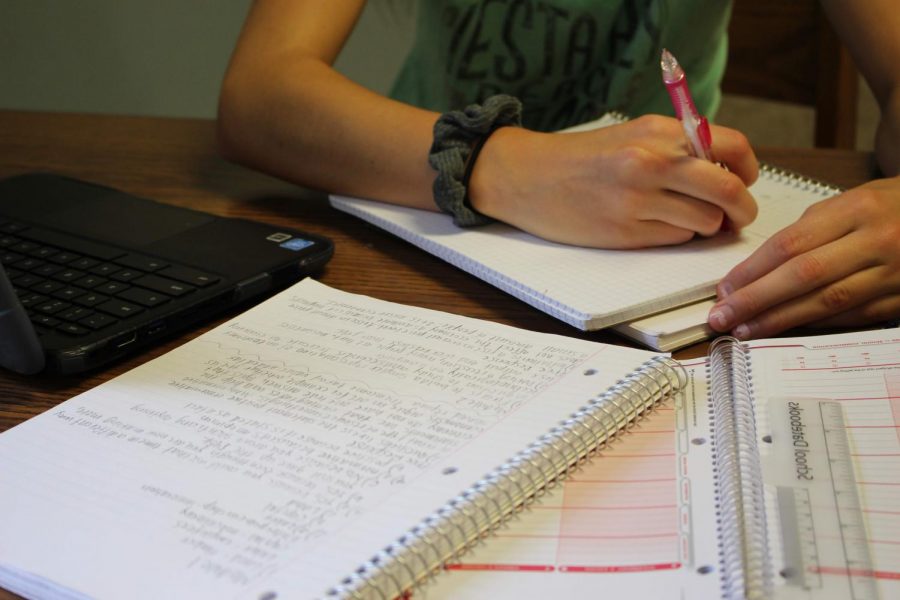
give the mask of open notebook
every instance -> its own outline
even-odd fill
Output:
[[[306,280],[185,345],[0,434],[0,585],[31,598],[392,598],[415,586],[414,597],[567,597],[590,590],[613,597],[712,598],[737,590],[737,582],[793,592],[815,579],[831,591],[854,582],[897,594],[900,575],[896,529],[880,529],[897,517],[897,402],[900,344],[893,331],[753,344],[754,396],[734,398],[726,392],[743,372],[723,366],[744,348],[725,343],[709,370],[704,363],[679,365],[664,355],[535,332],[349,294]],[[734,481],[763,486],[748,449],[737,461],[729,448],[752,446],[745,426],[754,424],[753,411],[782,395],[844,402],[855,454],[846,457],[858,503],[841,514],[855,518],[854,549],[866,548],[864,560],[849,564],[838,554],[825,555],[816,563],[795,551],[793,529],[777,528],[791,513],[748,504],[745,519],[720,520],[737,512]],[[761,552],[773,556],[760,572],[741,567]],[[777,581],[782,564],[811,575]],[[760,433],[772,433],[762,412]],[[603,453],[585,468],[585,457]]]
[[[355,198],[331,196],[332,205],[392,233],[466,271],[545,312],[585,331],[620,325],[616,330],[656,349],[671,350],[709,336],[705,312],[696,309],[644,323],[644,317],[711,298],[718,280],[774,233],[797,219],[809,205],[835,194],[839,190],[765,165],[751,190],[759,205],[759,217],[738,236],[723,234],[677,246],[625,251],[589,249],[548,242],[501,223],[467,229],[457,228],[446,215]],[[616,121],[615,115],[575,129],[604,126]]]

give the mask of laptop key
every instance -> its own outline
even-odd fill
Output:
[[[49,299],[48,297],[40,294],[34,293],[29,293],[19,296],[19,301],[22,306],[26,308],[43,302]]]
[[[110,315],[122,318],[126,318],[143,311],[144,309],[137,305],[115,299],[113,299],[106,302],[96,305],[97,309]]]
[[[9,251],[5,251],[2,253],[0,253],[0,262],[4,265],[8,265],[23,259],[24,257],[23,255],[13,252]]]
[[[14,263],[13,262],[13,266],[20,269],[28,271],[35,269],[45,264],[44,261],[35,258],[29,257]]]
[[[91,292],[75,299],[75,303],[84,306],[91,307],[106,301],[109,300],[109,296],[103,295],[95,292]]]
[[[144,272],[131,269],[123,269],[111,275],[111,279],[118,280],[116,281],[126,282],[135,279],[144,275]]]
[[[85,294],[88,290],[70,286],[68,286],[62,289],[57,290],[51,294],[55,298],[63,300],[72,300]]]
[[[114,323],[118,322],[118,319],[108,315],[99,313],[97,313],[79,320],[79,323],[95,330],[105,327]]]
[[[73,307],[54,315],[57,317],[66,321],[77,321],[95,314],[95,311],[84,307]]]
[[[48,260],[58,264],[66,264],[79,259],[83,256],[67,251],[61,251],[49,257],[48,256]]]
[[[81,336],[87,334],[90,330],[84,326],[73,323],[63,323],[57,327],[57,330],[74,336]]]
[[[220,277],[192,269],[179,266],[172,266],[163,270],[158,274],[172,279],[200,287],[204,287],[219,281]]]
[[[74,269],[67,268],[53,275],[52,278],[59,281],[68,282],[72,282],[84,276],[85,272]]]
[[[111,295],[115,295],[129,288],[129,285],[121,282],[110,281],[106,283],[95,287],[94,291],[105,294]]]
[[[50,263],[46,263],[41,266],[33,270],[34,274],[44,277],[51,277],[55,274],[64,269],[64,266],[56,264]]]
[[[100,261],[92,258],[84,257],[68,264],[74,268],[84,270],[88,270],[95,266],[100,264]]]
[[[32,291],[43,294],[51,294],[56,291],[60,289],[65,287],[65,284],[56,281],[48,280],[43,280],[37,284],[31,287]]]
[[[42,314],[34,314],[30,316],[31,321],[37,325],[41,325],[43,326],[52,328],[56,326],[62,322],[53,316]]]
[[[30,288],[35,285],[36,285],[42,281],[42,278],[30,274],[26,274],[13,279],[13,283],[16,287],[25,288]]]
[[[88,275],[75,281],[74,283],[79,286],[85,288],[93,288],[97,286],[102,284],[107,283],[108,280],[100,276],[96,275]]]
[[[37,249],[31,252],[30,255],[39,258],[47,258],[50,256],[57,254],[60,250],[47,246],[42,246]]]
[[[161,260],[141,255],[133,254],[129,254],[115,260],[116,263],[125,267],[136,270],[153,272],[166,267],[169,264]]]
[[[169,301],[170,297],[164,294],[136,287],[133,287],[117,295],[118,297],[141,305],[147,307],[153,307]]]
[[[22,241],[12,246],[11,245],[11,250],[24,254],[28,254],[33,251],[37,250],[40,246],[32,242]]]
[[[196,288],[191,285],[155,275],[149,275],[133,280],[133,284],[146,288],[173,296],[181,296],[194,291]]]
[[[46,314],[54,314],[71,306],[70,303],[59,300],[50,299],[34,305],[34,310]]]

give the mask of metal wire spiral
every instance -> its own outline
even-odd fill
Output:
[[[736,338],[722,337],[713,342],[710,348],[708,381],[712,381],[710,393],[712,414],[710,415],[715,466],[715,484],[717,496],[721,578],[724,597],[730,599],[763,599],[772,597],[773,571],[768,551],[767,531],[761,470],[753,405],[752,377],[748,355],[743,345]]]

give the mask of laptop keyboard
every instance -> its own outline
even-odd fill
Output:
[[[21,223],[0,221],[0,260],[20,301],[39,333],[55,330],[76,337],[100,330],[213,284],[220,280],[217,276],[155,258],[84,240],[49,230],[30,227]]]

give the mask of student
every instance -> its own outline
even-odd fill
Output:
[[[712,126],[713,152],[728,170],[690,156],[679,122],[651,113],[672,113],[659,73],[659,52],[663,44],[673,50],[688,73],[700,112],[714,114],[720,95],[718,86],[725,63],[728,3],[717,0],[570,0],[566,1],[440,0],[420,2],[416,41],[390,98],[376,94],[342,77],[331,66],[363,10],[364,0],[259,0],[253,4],[224,81],[220,102],[219,131],[223,154],[234,160],[309,187],[434,210],[439,205],[462,225],[497,219],[549,240],[594,247],[625,248],[681,243],[697,235],[713,235],[725,224],[736,230],[755,219],[756,205],[746,188],[757,178],[757,161],[745,137],[734,129]],[[778,244],[786,231],[723,279],[719,292],[724,298],[710,315],[713,327],[756,337],[835,314],[828,278],[856,263],[846,260],[805,281],[809,294],[796,301],[788,294],[800,288],[780,272],[811,264],[804,255],[823,252],[814,241],[808,246]],[[890,152],[900,109],[891,96],[899,35],[889,0],[855,3],[825,1],[830,11],[843,19],[842,32],[881,102],[885,116],[879,134],[879,155],[886,173],[896,173],[897,156]],[[900,209],[881,197],[895,198],[896,180],[883,180],[880,194],[872,183],[817,208],[827,222],[856,196],[884,212],[854,229],[900,223]],[[607,112],[618,109],[634,117],[627,123],[597,131],[563,135],[546,133]],[[900,313],[900,297],[895,308],[883,301],[853,313],[857,323]],[[817,294],[832,301],[831,312],[790,308],[817,302]],[[846,309],[867,301],[875,294],[867,288],[848,297]],[[812,227],[824,237],[820,224],[806,216],[795,227]],[[873,257],[890,254],[879,246],[864,249]],[[897,265],[884,269],[900,281]],[[522,119],[524,127],[498,127]],[[463,166],[476,156],[473,167],[467,174]],[[868,36],[874,22],[882,29]]]

